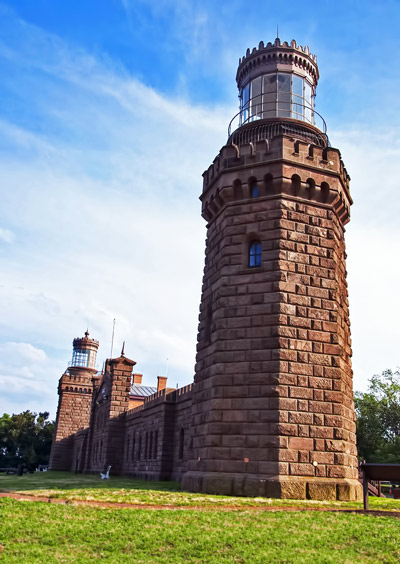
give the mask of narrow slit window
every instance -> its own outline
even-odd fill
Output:
[[[157,459],[158,449],[158,431],[155,431],[154,444],[154,459]]]
[[[180,431],[179,448],[179,459],[181,460],[183,459],[184,449],[184,430],[182,427]]]
[[[249,249],[249,267],[256,267],[261,266],[261,242],[256,240],[251,243]]]

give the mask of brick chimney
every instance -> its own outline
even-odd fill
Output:
[[[158,376],[157,379],[158,380],[157,385],[157,392],[159,392],[165,389],[166,389],[167,379],[167,377]]]
[[[132,384],[142,384],[142,380],[143,376],[142,374],[133,374]]]

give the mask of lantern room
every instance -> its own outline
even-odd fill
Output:
[[[250,128],[269,122],[268,137],[272,135],[271,125],[279,123],[280,133],[289,133],[321,146],[327,146],[326,126],[322,117],[315,110],[316,89],[319,77],[316,55],[311,54],[308,47],[297,46],[295,39],[290,44],[277,38],[274,42],[266,45],[262,42],[252,50],[248,49],[246,55],[240,59],[236,79],[239,92],[239,110],[230,123],[228,134],[231,142],[236,142],[235,137],[231,139],[231,134],[244,127]],[[256,140],[247,132],[247,141]]]
[[[86,330],[84,338],[75,338],[73,341],[73,351],[72,360],[70,364],[71,367],[80,367],[93,369],[95,368],[97,351],[98,350],[99,342],[96,340],[89,338],[89,332]]]

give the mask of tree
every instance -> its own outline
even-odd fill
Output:
[[[18,414],[14,414],[11,416],[5,413],[0,419],[0,467],[15,467],[22,465],[29,469],[33,469],[40,464],[47,464],[50,452],[53,432],[54,428],[54,422],[48,421],[49,413],[45,412],[37,414],[28,410]]]
[[[373,376],[370,380],[368,392],[364,393],[356,392],[355,397],[355,405],[357,416],[357,440],[359,457],[369,462],[400,463],[400,370],[395,371],[385,370],[382,374]]]

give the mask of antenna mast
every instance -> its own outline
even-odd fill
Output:
[[[113,322],[112,336],[111,343],[111,349],[110,358],[112,358],[113,352],[114,337],[115,329],[116,320],[114,317]]]

